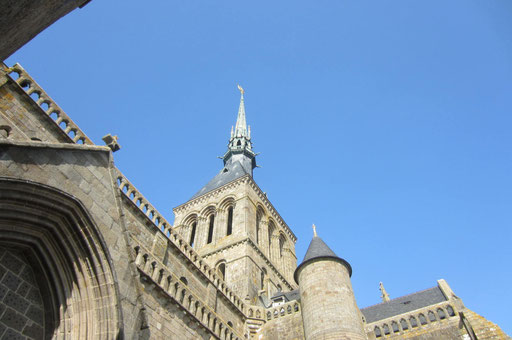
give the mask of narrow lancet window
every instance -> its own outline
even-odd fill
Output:
[[[260,225],[261,221],[261,214],[258,212],[256,216],[256,243],[259,244]]]
[[[228,209],[228,213],[227,230],[227,234],[228,236],[232,234],[233,216],[233,207],[231,207]]]
[[[196,227],[197,223],[195,221],[192,225],[192,229],[191,231],[189,243],[192,246],[190,247],[194,247],[194,244],[196,232]]]
[[[212,243],[213,239],[214,223],[214,217],[213,213],[210,217],[209,222],[208,236],[207,243],[208,244]]]

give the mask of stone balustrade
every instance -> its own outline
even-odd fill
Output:
[[[174,229],[170,223],[158,212],[123,174],[117,168],[117,179],[118,187],[128,200],[135,205],[138,209],[142,211],[146,217],[155,227],[155,233],[163,233],[172,246],[179,250],[182,255],[186,259],[193,265],[223,294],[225,299],[231,303],[233,308],[244,316],[247,309],[244,302],[228,287],[221,277],[217,274],[216,270],[207,265],[202,256],[197,253]]]
[[[152,256],[150,252],[139,245],[134,248],[136,255],[135,264],[142,275],[143,279],[149,281],[164,292],[168,297],[173,299],[176,303],[200,324],[210,332],[216,339],[227,340],[242,340],[244,337],[240,335],[226,322],[220,318],[220,316],[188,288],[187,284],[181,280],[164,265]]]
[[[16,63],[15,65],[8,69],[8,74],[34,101],[47,115],[51,117],[58,126],[62,129],[72,142],[79,144],[95,145],[86,135],[71,119],[32,78],[23,68],[20,64]]]
[[[292,301],[290,301],[281,305],[269,308],[265,310],[266,315],[265,319],[267,322],[271,320],[290,315],[301,312],[300,311],[300,303],[296,300]]]

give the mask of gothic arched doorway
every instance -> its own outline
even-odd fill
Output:
[[[0,307],[0,331],[16,333],[35,339],[65,338],[74,339],[122,339],[122,324],[114,275],[106,246],[93,221],[81,203],[70,195],[56,189],[36,183],[5,178],[0,178],[0,288],[0,294],[4,294]]]

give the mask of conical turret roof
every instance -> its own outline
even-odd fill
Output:
[[[310,244],[303,260],[303,263],[309,260],[320,257],[332,257],[339,258],[327,245],[320,237],[314,236],[310,243]]]
[[[321,238],[316,234],[316,230],[314,228],[314,236],[310,243],[310,244],[302,262],[297,268],[294,273],[294,278],[297,284],[298,282],[298,274],[301,269],[306,265],[314,261],[314,260],[327,259],[333,260],[341,263],[347,267],[350,277],[352,274],[352,269],[349,263],[345,260],[337,256]]]

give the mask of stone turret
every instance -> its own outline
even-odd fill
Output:
[[[347,339],[367,339],[364,330],[361,316],[355,300],[350,278],[352,271],[350,264],[335,254],[324,242],[321,238],[317,236],[316,230],[303,261],[297,268],[294,274],[295,281],[299,284],[304,328],[306,340]]]

